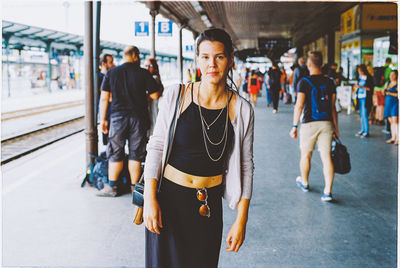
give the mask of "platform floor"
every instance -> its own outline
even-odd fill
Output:
[[[223,244],[220,257],[220,267],[248,268],[253,267],[396,267],[397,221],[397,180],[398,146],[384,144],[386,136],[381,132],[382,127],[372,126],[371,138],[362,140],[353,135],[359,130],[358,116],[340,114],[341,139],[351,153],[352,171],[348,175],[336,175],[333,190],[336,201],[331,203],[322,203],[320,197],[323,186],[322,165],[316,150],[313,157],[310,178],[311,191],[305,194],[296,187],[295,179],[299,172],[298,164],[299,156],[298,141],[290,138],[288,134],[292,119],[293,106],[280,104],[279,114],[272,114],[272,108],[267,109],[263,97],[256,106],[255,137],[254,151],[255,165],[254,189],[245,242],[238,254],[226,252]],[[92,267],[144,267],[144,226],[137,226],[132,223],[132,207],[129,194],[113,199],[96,197],[93,189],[80,187],[85,167],[85,135],[81,133],[2,166],[3,193],[2,198],[3,266]],[[231,211],[224,202],[224,239],[235,218],[235,211]]]

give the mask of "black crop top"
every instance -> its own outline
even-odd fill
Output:
[[[177,122],[173,144],[168,163],[172,166],[181,171],[192,175],[209,177],[223,174],[227,156],[232,146],[234,134],[233,127],[228,117],[228,131],[226,147],[220,160],[215,162],[210,159],[205,148],[200,116],[198,105],[193,102],[193,86],[191,91],[192,97],[192,102],[180,116]],[[224,132],[226,119],[227,108],[225,107],[217,121],[211,126],[207,133],[211,141],[215,143],[220,141]],[[212,123],[221,111],[221,109],[213,110],[201,107],[203,117],[208,124]],[[206,139],[207,147],[213,159],[217,159],[221,154],[224,145],[224,141],[219,145],[213,145]],[[230,99],[233,98],[231,94]]]

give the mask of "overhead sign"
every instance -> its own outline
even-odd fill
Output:
[[[341,25],[340,23],[341,29],[341,34],[343,35],[351,33],[357,30],[360,30],[360,6],[358,5],[352,8],[341,14]]]
[[[158,22],[158,34],[159,36],[170,37],[172,36],[172,21],[164,21],[162,22]]]
[[[139,21],[135,22],[135,36],[149,36],[149,23],[145,21]]]
[[[291,39],[280,38],[280,39],[258,38],[258,44],[260,49],[282,49],[287,50],[291,48],[292,48],[292,43]]]

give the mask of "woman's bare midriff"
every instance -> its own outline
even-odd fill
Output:
[[[211,188],[221,184],[222,182],[222,174],[220,175],[208,177],[198,176],[192,175],[181,171],[168,164],[167,165],[164,172],[164,177],[173,182],[179,185],[190,188],[197,188],[195,189],[204,188]]]

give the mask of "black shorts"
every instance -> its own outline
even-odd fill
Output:
[[[128,159],[137,161],[144,162],[146,154],[146,145],[148,140],[147,136],[148,124],[134,116],[111,116],[109,134],[107,148],[107,156],[111,162],[119,162],[124,160],[125,156],[125,148],[126,140],[128,140],[128,144],[129,150]]]

